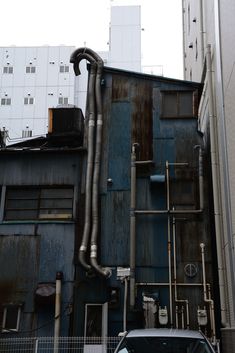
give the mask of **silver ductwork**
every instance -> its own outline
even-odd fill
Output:
[[[90,62],[91,66],[88,84],[88,117],[87,147],[88,149],[86,175],[85,198],[85,219],[82,240],[79,251],[79,260],[82,266],[88,271],[93,269],[98,273],[105,277],[109,277],[111,273],[110,269],[104,268],[98,264],[97,258],[98,250],[98,246],[97,242],[99,225],[99,211],[98,207],[99,185],[101,161],[102,137],[102,127],[103,121],[102,110],[101,87],[101,78],[103,66],[103,61],[99,55],[89,48],[79,48],[72,53],[70,60],[74,65],[74,71],[76,75],[80,75],[79,64],[84,59]],[[87,248],[90,240],[90,264],[87,263],[86,258]]]

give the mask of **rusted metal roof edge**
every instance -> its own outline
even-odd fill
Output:
[[[161,81],[187,85],[194,87],[200,88],[204,85],[200,82],[190,81],[167,77],[154,75],[138,72],[125,70],[111,67],[104,66],[103,71],[109,73],[114,73],[126,75],[134,77],[145,78],[149,80]]]
[[[76,152],[84,153],[88,150],[87,149],[83,147],[73,148],[46,148],[42,149],[38,148],[15,148],[9,148],[8,147],[0,149],[0,155],[1,153],[5,154],[24,153],[48,153],[52,152],[61,153],[78,153]]]

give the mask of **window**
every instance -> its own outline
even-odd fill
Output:
[[[7,187],[5,203],[5,211],[4,220],[48,220],[52,219],[65,220],[72,219],[73,215],[73,188],[71,187],[32,187],[28,186],[27,188],[13,187]]]
[[[164,118],[191,118],[196,116],[197,114],[196,107],[196,103],[197,91],[163,91],[161,92],[162,100],[162,106],[161,117]]]
[[[59,97],[58,102],[59,105],[64,105],[62,104],[67,105],[68,103],[68,97]]]
[[[4,67],[3,68],[3,73],[6,74],[13,74],[13,67],[11,66],[6,66]]]
[[[24,104],[26,105],[30,105],[34,104],[34,98],[32,97],[25,97],[24,100]]]
[[[34,66],[26,66],[26,73],[35,73],[36,71],[36,67]]]
[[[25,130],[22,130],[22,138],[25,138],[32,137],[32,130],[27,130],[29,129]]]
[[[69,66],[67,65],[60,65],[60,73],[68,73],[69,71]]]
[[[11,98],[2,98],[1,101],[1,105],[11,105]]]
[[[2,332],[10,332],[14,331],[15,332],[19,331],[20,318],[21,314],[21,305],[8,304],[10,305],[5,305],[3,309],[2,328]]]
[[[103,304],[94,304],[96,303],[89,304],[85,304],[85,316],[84,335],[86,337],[106,337],[107,335],[107,328],[108,308],[108,304],[107,302]]]

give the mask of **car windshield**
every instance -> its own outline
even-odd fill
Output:
[[[117,352],[120,353],[213,353],[208,343],[204,339],[188,338],[182,337],[184,338],[172,337],[126,337],[123,341],[119,348]]]

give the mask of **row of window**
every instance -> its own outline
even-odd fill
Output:
[[[13,74],[14,70],[13,66],[4,66],[3,69],[3,73],[6,74]],[[68,73],[69,71],[69,66],[67,65],[60,65],[59,68],[59,72],[62,73]],[[26,73],[32,73],[30,74],[36,73],[36,67],[34,66],[26,66]]]
[[[32,187],[29,186],[25,187],[6,187],[5,202],[4,211],[3,220],[9,221],[24,220],[36,221],[37,220],[71,220],[73,217],[73,193],[74,195],[73,187]]]
[[[65,105],[69,104],[69,98],[67,97],[59,97],[58,100],[58,104],[61,105]],[[35,98],[31,97],[25,97],[24,100],[24,105],[33,105],[35,102]],[[12,102],[11,98],[2,98],[1,101],[1,105],[4,106],[8,106],[12,104]]]

